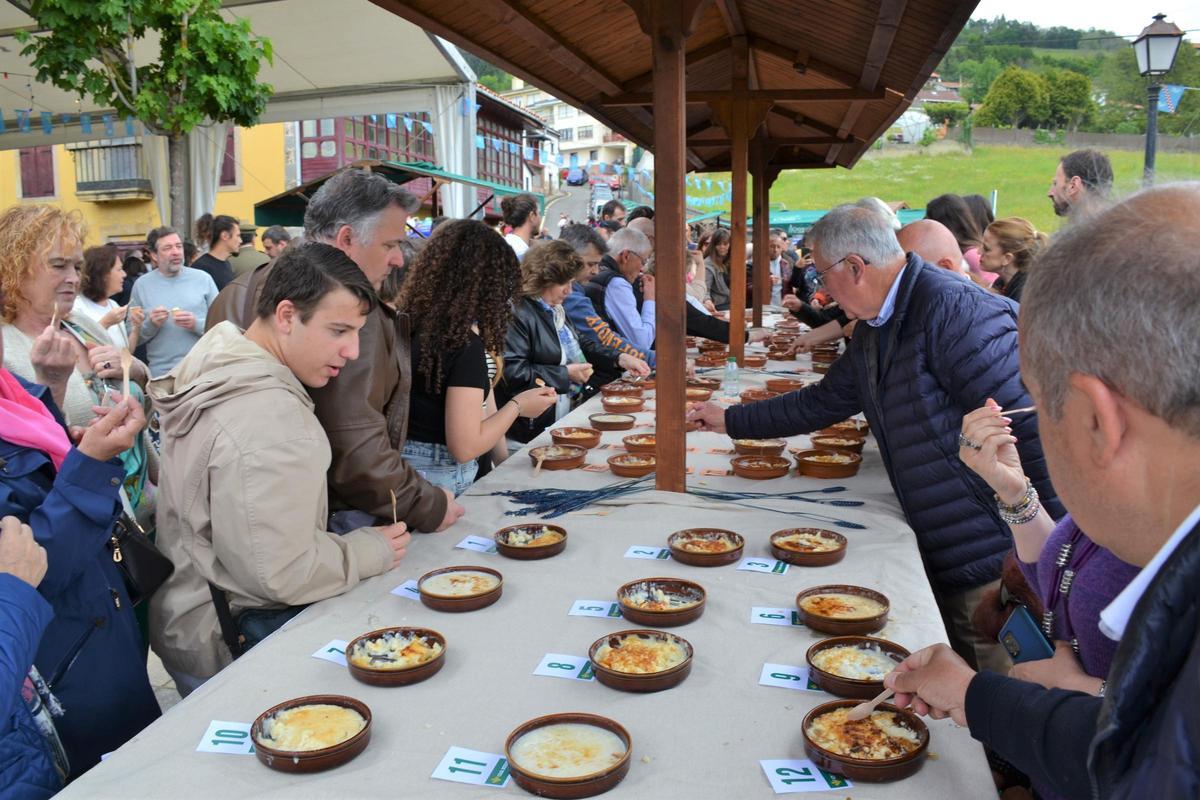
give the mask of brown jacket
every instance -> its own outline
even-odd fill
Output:
[[[447,502],[446,493],[423,478],[400,457],[406,437],[411,379],[409,321],[381,304],[369,316],[360,334],[360,358],[347,363],[338,376],[322,389],[310,389],[318,417],[327,434],[332,450],[332,465],[328,477],[331,510],[356,509],[390,520],[392,511],[390,490],[395,491],[399,518],[415,531],[435,531],[445,517]],[[226,319],[244,329],[254,317],[254,307],[274,261],[236,278],[222,290],[208,311],[208,328]]]

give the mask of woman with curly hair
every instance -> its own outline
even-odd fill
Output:
[[[729,282],[731,259],[731,234],[726,228],[717,227],[702,247],[705,263],[706,281],[709,299],[717,310],[724,311],[729,309],[730,301],[730,291]]]
[[[490,404],[493,388],[486,357],[503,347],[511,316],[510,302],[522,277],[515,253],[502,237],[480,221],[457,220],[440,225],[406,277],[396,306],[410,318],[413,335],[411,355],[413,373],[407,438],[403,458],[431,483],[459,494],[473,482],[478,468],[476,459],[490,451],[498,461],[508,454],[503,435],[519,417],[538,417],[557,400],[553,388],[537,387],[511,397],[497,410]]]

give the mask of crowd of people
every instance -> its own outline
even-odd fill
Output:
[[[0,517],[0,785],[23,797],[47,797],[143,729],[161,713],[146,674],[151,646],[184,697],[305,608],[398,565],[418,532],[444,531],[464,514],[459,494],[614,378],[649,375],[656,363],[657,306],[653,211],[611,200],[588,225],[560,215],[554,238],[544,231],[543,209],[530,194],[505,197],[500,228],[471,219],[438,219],[428,239],[408,235],[417,198],[379,175],[350,170],[329,179],[307,204],[302,239],[274,226],[261,234],[225,215],[201,217],[191,240],[169,226],[151,230],[141,254],[124,255],[113,243],[89,247],[81,218],[51,205],[24,204],[0,213]],[[797,242],[780,229],[766,235],[770,304],[811,328],[791,345],[796,353],[844,340],[844,352],[818,384],[752,405],[693,405],[688,421],[737,438],[793,437],[862,413],[869,422],[896,496],[915,537],[952,644],[921,649],[886,679],[899,704],[967,726],[1003,766],[1027,776],[1037,797],[1196,796],[1200,788],[1195,703],[1200,669],[1200,314],[1200,273],[1195,268],[1200,185],[1167,185],[1115,202],[1107,157],[1085,150],[1062,158],[1047,196],[1068,224],[1050,239],[1022,217],[995,218],[982,196],[943,194],[929,201],[923,219],[903,227],[891,205],[872,197],[829,211]],[[732,271],[744,269],[752,292],[752,251],[734,253],[727,228],[692,226],[684,269],[687,334],[728,342]],[[1036,619],[1053,648],[1051,657],[1014,664],[989,621],[1019,605]],[[128,566],[132,560],[157,567],[157,579]],[[770,332],[751,328],[745,341],[762,341]]]

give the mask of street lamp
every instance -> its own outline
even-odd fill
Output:
[[[1154,22],[1147,26],[1133,42],[1139,73],[1149,80],[1147,110],[1147,120],[1144,171],[1144,185],[1153,184],[1156,154],[1157,124],[1157,111],[1161,87],[1158,79],[1171,70],[1184,33],[1174,24],[1165,21],[1165,14],[1154,15]]]

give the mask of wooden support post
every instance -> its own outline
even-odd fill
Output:
[[[745,114],[735,114],[729,134],[732,142],[731,160],[731,177],[732,187],[731,206],[730,285],[730,305],[729,310],[730,334],[730,354],[737,359],[739,366],[744,364],[744,337],[736,334],[744,328],[746,301],[746,269],[748,164],[749,140],[745,127]]]
[[[772,283],[769,266],[770,262],[768,247],[769,229],[769,215],[766,156],[765,146],[761,140],[757,139],[751,143],[750,154],[750,169],[753,180],[753,274],[754,292],[752,314],[752,325],[756,327],[762,326],[762,308],[770,301]]]
[[[655,221],[656,346],[657,372],[656,411],[657,458],[656,487],[661,490],[685,492],[685,307],[686,230],[685,213],[685,43],[704,0],[664,3],[653,0],[630,0],[643,30],[649,36],[652,52],[656,212]]]

